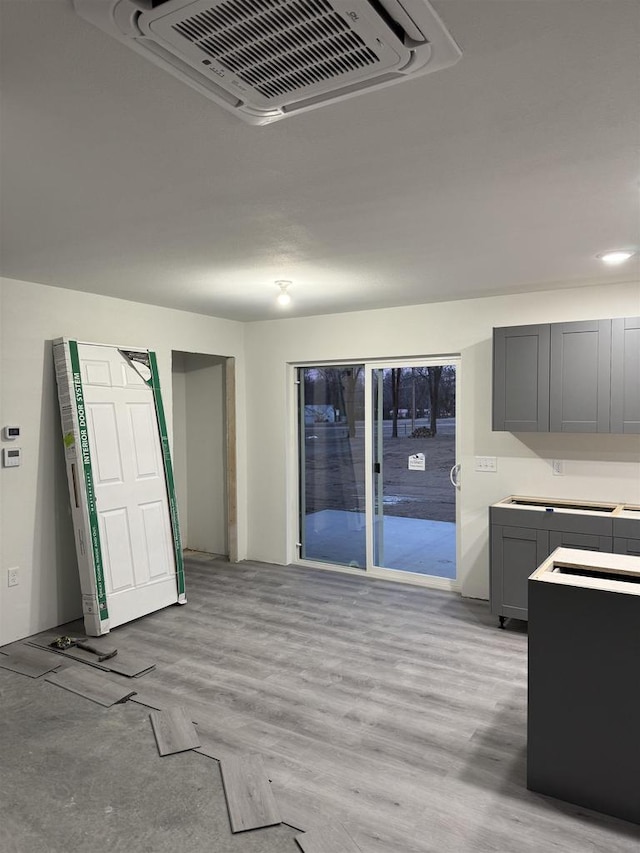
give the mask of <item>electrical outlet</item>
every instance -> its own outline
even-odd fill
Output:
[[[563,461],[555,459],[552,462],[552,473],[556,476],[560,476],[564,475]]]
[[[497,472],[497,457],[487,456],[475,456],[475,471],[480,472]]]
[[[19,585],[19,567],[14,567],[7,570],[7,581],[8,587],[14,587]]]

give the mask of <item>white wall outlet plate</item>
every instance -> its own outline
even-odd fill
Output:
[[[7,583],[8,587],[14,587],[19,585],[19,567],[14,567],[7,570]]]
[[[475,472],[497,472],[497,457],[489,456],[475,456]]]
[[[560,476],[564,475],[564,465],[563,460],[553,459],[552,462],[552,473],[556,476]]]

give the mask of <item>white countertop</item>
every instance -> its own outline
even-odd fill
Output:
[[[585,515],[591,516],[640,519],[640,506],[627,505],[618,503],[572,500],[560,498],[552,498],[511,495],[491,505],[495,507],[536,512],[544,512],[555,511],[568,514]]]
[[[640,557],[628,555],[589,551],[580,549],[559,547],[540,565],[530,577],[530,580],[584,588],[590,588],[619,593],[630,594],[640,597]],[[581,574],[563,574],[562,568],[578,569]],[[591,576],[591,572],[599,573],[606,572],[613,576],[606,578]]]
[[[623,506],[621,510],[616,513],[616,517],[621,518],[632,518],[640,520],[640,507]]]

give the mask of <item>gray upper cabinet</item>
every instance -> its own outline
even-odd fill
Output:
[[[497,328],[493,329],[493,429],[515,432],[621,433],[640,434],[640,317]]]
[[[640,317],[618,319],[612,320],[611,371],[611,433],[640,434]]]
[[[550,328],[549,324],[540,325],[494,328],[494,341],[493,362],[494,366],[493,395],[493,429],[516,432],[549,432],[549,402]]]
[[[580,433],[610,432],[611,326],[611,320],[551,324],[550,431]]]

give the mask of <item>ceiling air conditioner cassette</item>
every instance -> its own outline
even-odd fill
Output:
[[[260,125],[449,66],[458,61],[462,53],[427,0],[224,0],[72,0],[78,14],[249,123]]]

